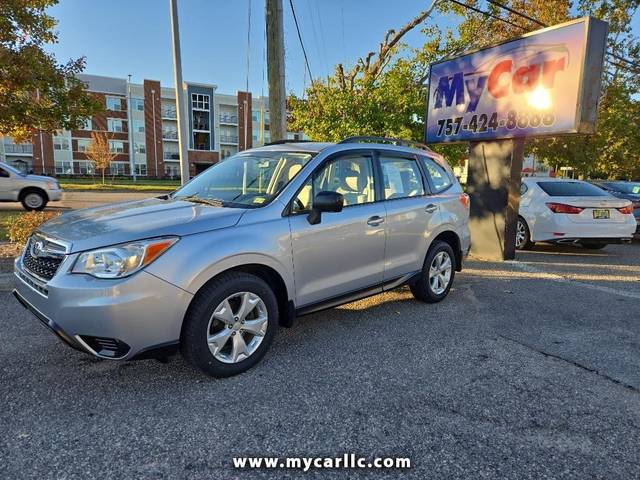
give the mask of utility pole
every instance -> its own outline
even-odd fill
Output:
[[[135,158],[135,141],[133,133],[134,133],[132,122],[132,102],[131,79],[131,74],[128,75],[128,97],[127,112],[129,144],[129,154],[130,172],[135,183],[137,180],[137,176]]]
[[[270,127],[271,141],[286,139],[286,107],[285,84],[284,44],[283,21],[283,13],[282,0],[266,0],[266,21],[267,43],[267,61],[269,96]]]
[[[186,106],[184,101],[181,59],[178,17],[177,0],[170,0],[170,6],[172,33],[174,69],[174,78],[176,98],[177,114],[178,138],[180,161],[181,184],[183,185],[189,181],[188,140],[187,128],[188,124],[186,112]]]

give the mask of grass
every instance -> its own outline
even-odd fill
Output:
[[[63,178],[59,179],[59,184],[63,190],[72,191],[139,191],[172,191],[180,186],[180,182],[171,180],[160,180],[142,179],[135,182],[129,179],[116,179],[106,178],[103,186],[101,179],[96,177],[95,179],[87,178],[80,178],[76,179],[70,178]]]
[[[13,217],[14,217],[18,214],[15,212],[0,212],[0,241],[9,241],[8,234],[8,229]]]

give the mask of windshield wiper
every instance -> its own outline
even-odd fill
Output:
[[[173,197],[178,200],[190,201],[188,202],[203,204],[216,207],[224,207],[224,203],[220,200],[214,199],[208,199],[199,197],[196,195],[190,195],[185,197]]]

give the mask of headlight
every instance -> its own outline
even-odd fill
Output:
[[[58,188],[58,184],[54,181],[47,181],[46,184],[47,184],[47,188],[51,190],[57,190]]]
[[[95,277],[109,279],[126,277],[142,269],[151,263],[178,241],[177,237],[164,238],[140,241],[98,249],[93,251],[82,253],[78,258],[73,266],[72,273],[82,273],[91,275]]]

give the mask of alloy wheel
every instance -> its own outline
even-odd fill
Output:
[[[430,266],[429,273],[429,281],[430,289],[437,295],[441,295],[447,288],[451,279],[452,269],[452,263],[451,258],[447,252],[442,251],[436,254]]]
[[[520,220],[518,220],[517,224],[516,239],[516,243],[515,241],[516,248],[519,248],[523,246],[525,242],[526,236],[526,231],[524,223]]]
[[[210,351],[216,359],[224,363],[238,363],[250,357],[258,348],[262,342],[266,333],[268,324],[268,313],[264,301],[257,295],[251,292],[237,292],[224,299],[216,308],[212,314],[208,324],[207,333],[207,341]]]

